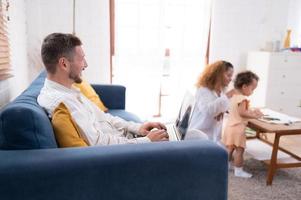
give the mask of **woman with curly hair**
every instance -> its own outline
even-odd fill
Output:
[[[191,119],[189,129],[198,129],[207,134],[208,138],[209,139],[219,144],[221,137],[222,128],[223,120],[223,114],[228,110],[229,106],[229,100],[235,92],[234,88],[228,92],[224,92],[229,83],[231,82],[234,70],[233,66],[230,62],[224,61],[218,61],[206,66],[206,67],[199,78],[196,84],[197,88],[196,95],[195,94],[196,102],[195,107]]]

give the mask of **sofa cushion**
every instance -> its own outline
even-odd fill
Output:
[[[89,99],[97,105],[102,111],[106,112],[108,109],[103,103],[98,95],[92,87],[87,81],[83,79],[82,83],[74,84],[75,87],[79,88],[82,93]]]
[[[30,149],[53,148],[57,148],[57,146],[53,133],[52,127],[48,118],[43,109],[37,105],[18,101],[20,102],[9,105],[1,112],[0,117],[0,149]],[[4,132],[1,130],[7,130]]]
[[[52,125],[54,129],[55,137],[59,147],[77,147],[88,146],[84,139],[80,137],[79,131],[76,124],[72,119],[69,111],[66,106],[62,103],[54,110],[52,118]]]
[[[54,136],[52,127],[48,117],[45,112],[38,104],[36,99],[39,94],[44,82],[46,74],[45,72],[42,72],[21,95],[16,98],[13,102],[9,103],[6,107],[1,110],[0,115],[0,149],[29,149],[52,148],[57,148],[57,145]]]
[[[101,85],[97,84],[92,84],[92,86],[96,92],[97,94],[101,94],[101,99],[104,104],[109,110],[114,109],[125,109],[125,99],[126,87],[120,85],[102,84]]]

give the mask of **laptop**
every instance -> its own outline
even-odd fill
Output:
[[[166,125],[168,136],[169,134],[169,141],[177,141],[184,140],[185,136],[187,132],[190,121],[194,107],[195,101],[195,99],[191,92],[187,91],[182,101],[178,116],[177,117],[175,123],[169,124]]]

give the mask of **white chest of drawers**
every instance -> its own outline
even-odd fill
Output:
[[[256,73],[260,78],[257,89],[255,89],[254,94],[250,98],[252,106],[259,107],[267,107],[275,110],[281,112],[297,117],[301,117],[301,53],[285,52],[251,52],[248,54],[247,65],[247,69],[252,71]]]

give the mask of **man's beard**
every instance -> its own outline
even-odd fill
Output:
[[[81,83],[82,81],[82,77],[81,79],[80,75],[76,74],[71,71],[69,74],[69,78],[71,79],[76,83]]]

